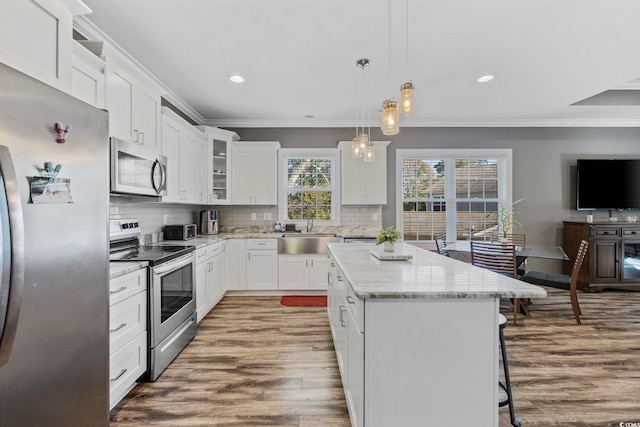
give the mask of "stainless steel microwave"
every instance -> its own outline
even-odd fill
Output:
[[[111,172],[111,185],[110,192],[115,193],[152,196],[166,196],[166,168],[167,162],[166,157],[141,146],[115,138],[110,138],[111,150]]]

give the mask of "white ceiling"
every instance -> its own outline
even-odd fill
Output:
[[[358,103],[357,90],[363,76],[354,63],[363,56],[372,60],[365,72],[371,108],[372,126],[378,126],[380,103],[389,96],[399,97],[399,85],[410,78],[415,82],[417,107],[414,117],[400,120],[402,126],[640,126],[640,105],[570,105],[610,89],[640,90],[640,2],[636,0],[409,0],[409,72],[406,65],[405,0],[392,0],[391,64],[388,60],[388,0],[83,0],[94,12],[86,17],[173,91],[172,97],[189,105],[194,119],[214,125],[231,127],[254,126],[354,126]],[[229,82],[229,76],[238,72],[247,79],[242,85]],[[482,85],[475,80],[484,74],[494,74],[496,79]]]

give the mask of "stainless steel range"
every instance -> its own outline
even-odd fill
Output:
[[[148,261],[149,305],[148,321],[149,329],[149,368],[148,376],[150,381],[155,381],[162,372],[196,335],[197,325],[195,313],[195,246],[167,245],[139,245],[140,228],[137,219],[110,220],[110,261]]]

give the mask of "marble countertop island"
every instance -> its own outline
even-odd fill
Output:
[[[369,253],[372,244],[355,244],[331,243],[327,246],[354,292],[359,298],[546,298],[546,291],[542,288],[502,275],[404,243],[396,244],[396,253],[411,255],[413,259],[406,261],[381,261]]]
[[[501,298],[541,298],[547,296],[544,289],[408,244],[396,244],[395,254],[413,257],[405,261],[380,260],[374,244],[329,243],[328,247],[332,260],[328,277],[328,317],[352,424],[365,427],[410,426],[448,426],[455,425],[491,427],[499,427],[498,405],[499,351],[498,325]]]

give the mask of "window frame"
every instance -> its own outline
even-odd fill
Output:
[[[323,159],[330,160],[332,169],[331,184],[331,206],[332,220],[314,220],[314,226],[335,226],[340,225],[341,187],[340,158],[340,151],[336,148],[323,148],[307,149],[291,148],[289,149],[280,149],[278,155],[278,217],[280,222],[291,224],[295,224],[301,228],[306,227],[307,220],[293,220],[287,219],[288,212],[287,197],[289,191],[287,179],[288,175],[288,160],[299,158]]]
[[[504,205],[510,207],[512,200],[512,149],[397,149],[396,154],[396,228],[402,231],[404,227],[403,220],[403,161],[408,159],[431,160],[443,160],[454,164],[456,159],[498,159],[498,206]],[[454,205],[453,209],[448,207],[446,213],[446,233],[448,243],[457,241],[456,225],[457,221],[455,205],[457,200],[455,184],[455,167],[445,167],[445,203]],[[434,240],[415,240],[414,242],[430,242]]]

